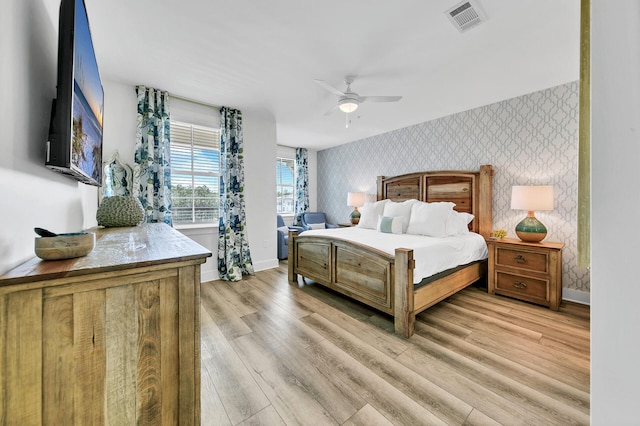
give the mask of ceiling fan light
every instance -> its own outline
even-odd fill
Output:
[[[350,99],[344,99],[346,100],[341,100],[339,103],[339,109],[344,112],[347,113],[351,113],[355,111],[358,107],[358,103]]]

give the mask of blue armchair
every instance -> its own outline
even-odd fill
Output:
[[[333,224],[327,223],[326,216],[324,212],[306,212],[301,215],[301,223],[304,230],[318,229],[319,224],[324,224],[325,229],[333,228],[337,228],[337,225]]]
[[[296,226],[289,226],[285,225],[284,221],[281,215],[277,215],[277,255],[279,260],[286,259],[288,256],[288,233],[289,229],[294,229],[302,232],[304,228]]]

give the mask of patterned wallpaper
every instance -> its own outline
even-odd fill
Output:
[[[377,175],[391,176],[424,170],[476,170],[483,164],[492,164],[495,170],[494,183],[493,227],[507,229],[509,237],[517,238],[514,229],[517,223],[526,216],[526,212],[510,210],[511,186],[533,184],[554,185],[555,210],[535,213],[548,229],[547,241],[561,241],[566,244],[563,254],[563,287],[588,292],[590,288],[590,277],[588,269],[577,266],[577,200],[578,106],[579,89],[577,81],[530,94],[408,127],[318,152],[318,210],[326,212],[331,223],[346,222],[352,209],[346,205],[348,192],[365,192],[370,200],[375,200]]]

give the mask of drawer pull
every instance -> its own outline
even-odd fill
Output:
[[[527,262],[525,257],[521,255],[519,255],[514,258],[515,262],[519,264],[526,264]]]
[[[527,285],[525,282],[519,281],[515,281],[512,286],[518,289],[526,289]]]

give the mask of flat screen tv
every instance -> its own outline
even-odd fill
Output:
[[[53,100],[48,142],[46,148],[46,166],[50,169],[70,176],[80,181],[91,185],[100,186],[102,182],[103,101],[104,94],[98,69],[84,0],[62,0],[60,7],[59,27],[57,84],[57,97]]]

